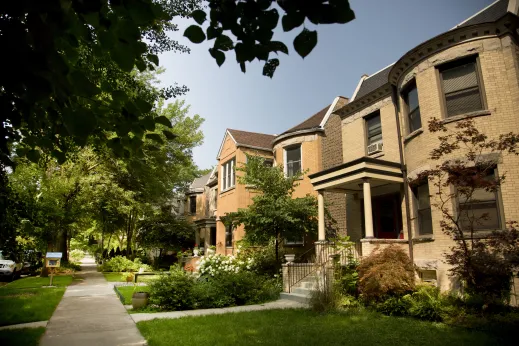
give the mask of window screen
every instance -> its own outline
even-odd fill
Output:
[[[294,147],[286,149],[285,148],[286,154],[286,166],[287,176],[291,177],[295,175],[300,172],[301,172],[301,146],[296,146],[298,147]]]
[[[476,189],[470,196],[459,194],[458,198],[459,204],[460,220],[462,228],[467,231],[474,230],[493,230],[501,228],[501,222],[498,205],[498,195],[497,191],[488,191],[483,188]],[[495,174],[492,170],[484,179],[495,179]]]
[[[441,74],[446,105],[447,117],[458,115],[475,111],[482,110],[483,106],[477,72],[476,60],[462,62],[458,65],[441,70]]]
[[[367,118],[366,122],[367,128],[367,139],[368,145],[378,142],[382,140],[382,132],[380,115],[378,112],[377,114],[368,118]]]
[[[413,83],[409,88],[404,96],[404,99],[407,106],[407,113],[409,128],[409,134],[421,128],[422,127],[421,122],[420,108],[419,107],[417,85]]]
[[[425,182],[415,187],[413,192],[414,192],[416,206],[417,216],[417,231],[419,235],[431,234],[433,233],[432,218],[430,200],[430,196],[428,184],[426,180]]]

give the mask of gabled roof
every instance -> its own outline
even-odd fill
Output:
[[[319,128],[328,111],[329,107],[330,109],[331,104],[321,110],[305,120],[301,123],[282,133],[282,135],[285,134],[303,130],[313,129],[315,128]]]
[[[207,184],[212,172],[199,177],[194,179],[192,183],[189,186],[189,193],[199,192],[203,192],[205,185]]]
[[[237,146],[241,146],[260,149],[271,150],[273,145],[271,143],[276,136],[273,135],[251,132],[244,131],[232,129],[228,129],[228,131],[233,138]]]
[[[507,13],[508,8],[509,0],[498,0],[488,6],[459,24],[455,27],[453,29],[490,22],[494,22],[499,19]]]

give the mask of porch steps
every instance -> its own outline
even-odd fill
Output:
[[[290,293],[286,293],[284,292],[280,294],[280,298],[299,302],[304,304],[308,304],[310,299],[311,293],[317,286],[317,277],[314,275],[310,275],[299,282],[292,287]]]

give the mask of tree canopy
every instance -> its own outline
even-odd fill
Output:
[[[243,176],[238,177],[240,183],[258,194],[252,198],[253,203],[248,208],[240,209],[236,212],[231,212],[224,217],[224,222],[229,223],[236,227],[243,224],[245,228],[245,239],[254,244],[267,244],[273,237],[276,241],[276,256],[278,252],[278,246],[283,239],[299,238],[309,234],[315,234],[317,230],[317,200],[315,196],[308,195],[298,198],[292,196],[298,181],[301,177],[301,173],[286,178],[282,166],[271,167],[264,164],[264,158],[255,156],[247,156],[247,163],[242,167],[237,167],[238,171],[244,172]]]

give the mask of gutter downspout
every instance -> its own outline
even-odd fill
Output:
[[[392,85],[392,98],[395,110],[397,130],[399,149],[401,168],[404,180],[404,194],[406,213],[406,220],[408,237],[409,247],[409,256],[412,263],[414,264],[413,243],[412,236],[411,221],[410,212],[409,185],[407,178],[407,168],[404,162],[403,147],[402,143],[401,130],[399,118],[399,103],[398,94],[396,86]]]

